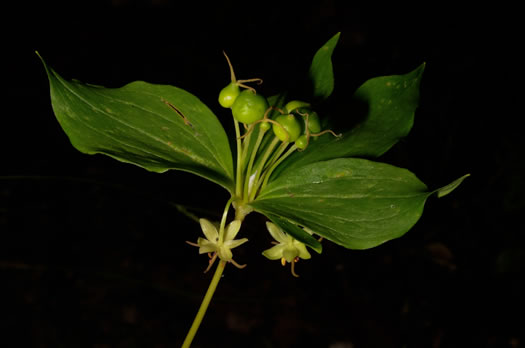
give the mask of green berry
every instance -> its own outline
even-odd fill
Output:
[[[232,82],[229,84],[221,90],[219,96],[218,100],[221,106],[225,108],[231,108],[234,103],[236,99],[239,96],[240,92],[240,88],[239,87],[236,83]]]
[[[270,128],[271,127],[269,122],[262,122],[260,125],[260,130],[264,131],[268,131]]]
[[[301,114],[304,115],[308,114],[308,128],[311,133],[318,133],[321,131],[321,127],[320,120],[318,114],[314,111],[308,108],[300,108],[296,111]],[[306,121],[306,116],[304,116],[304,117]]]
[[[309,103],[302,101],[296,100],[292,100],[285,105],[285,110],[289,113],[298,108],[303,107],[309,107],[310,105]]]
[[[300,149],[303,150],[307,147],[308,143],[307,135],[303,134],[295,141],[295,145]]]
[[[282,141],[293,142],[301,135],[302,129],[301,124],[292,113],[287,115],[280,115],[274,120],[281,125],[273,124],[273,131],[276,137]]]
[[[256,94],[250,90],[243,90],[238,96],[232,106],[232,113],[234,118],[241,123],[250,124],[263,118],[265,113],[269,106],[267,100],[261,94]]]

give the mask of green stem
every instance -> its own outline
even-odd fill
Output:
[[[258,139],[257,137],[256,143],[252,151],[248,165],[246,173],[246,177],[245,179],[243,197],[246,198],[248,197],[248,193],[249,181],[250,177],[252,174],[252,169],[255,158],[263,138],[266,132],[265,130],[259,129]]]
[[[280,140],[276,137],[274,137],[273,141],[269,144],[263,156],[257,167],[255,175],[254,183],[257,184],[261,175],[261,173],[268,159],[268,158],[272,153],[276,146]],[[252,189],[249,193],[249,197],[248,202],[253,201],[253,200],[255,196],[255,192],[252,187]]]
[[[182,347],[184,348],[189,347],[202,321],[211,300],[215,291],[224,269],[227,261],[220,260],[214,275],[192,325],[183,343]],[[235,198],[233,195],[227,202],[224,209],[220,224],[219,231],[219,243],[223,243],[225,231],[225,226],[230,206]]]
[[[241,165],[241,169],[244,169],[245,165],[246,158],[248,155],[249,148],[249,144],[251,140],[251,136],[253,132],[254,131],[250,131],[247,133],[245,133],[245,137],[244,138],[242,141],[242,145],[243,149],[242,148]]]
[[[189,331],[182,345],[182,348],[189,348],[193,340],[202,321],[208,307],[216,289],[225,267],[227,261],[220,260],[210,284],[195,318]]]
[[[298,148],[295,144],[281,157],[265,172],[261,188],[262,189],[265,187],[271,175],[277,166],[289,156]]]
[[[281,155],[285,150],[289,144],[288,142],[282,142],[278,149],[277,150],[272,156],[263,169],[263,170],[270,167],[278,160]]]
[[[241,166],[242,158],[241,160],[242,154],[242,146],[240,136],[241,138],[240,131],[239,123],[238,121],[234,119],[235,131],[236,135],[237,151],[237,155],[236,188],[236,194],[239,198],[242,193],[242,164]]]
[[[223,212],[222,218],[220,223],[219,232],[219,243],[223,242],[224,241],[224,237],[225,231],[224,233],[228,212],[229,212],[229,208],[235,197],[233,195],[227,202]]]

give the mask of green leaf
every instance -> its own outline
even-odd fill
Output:
[[[277,172],[293,169],[314,162],[342,157],[379,157],[410,132],[414,119],[414,114],[419,102],[419,88],[425,64],[423,64],[409,74],[378,77],[370,79],[357,89],[353,97],[353,107],[348,110],[342,110],[339,119],[335,120],[334,130],[337,134],[345,130],[337,128],[357,117],[363,120],[355,127],[343,133],[341,137],[337,138],[329,134],[324,135],[311,142],[305,151],[294,154],[282,164]]]
[[[451,183],[435,191],[437,194],[438,199],[447,195],[457,188],[466,178],[470,176],[470,174],[467,174],[457,179]]]
[[[337,33],[320,48],[315,54],[310,67],[309,74],[311,80],[313,84],[313,96],[322,100],[326,99],[332,94],[334,87],[334,77],[331,57],[339,39],[340,33]]]
[[[231,151],[225,131],[216,117],[197,97],[177,87],[151,84],[140,81],[133,82],[121,88],[106,88],[81,83],[77,81],[66,81],[47,65],[41,58],[49,77],[52,105],[57,119],[75,148],[86,154],[105,154],[123,162],[131,163],[154,172],[164,172],[170,169],[176,169],[194,173],[222,186],[231,192],[233,187],[233,164]]]
[[[429,192],[425,184],[408,170],[385,164],[362,159],[350,158],[341,158],[307,165],[279,177],[263,189],[259,197],[250,204],[255,210],[269,217],[275,215],[292,223],[305,227],[338,244],[351,249],[367,249],[403,235],[416,223],[421,216],[426,199],[433,193],[441,190]],[[456,188],[460,181],[456,181]]]

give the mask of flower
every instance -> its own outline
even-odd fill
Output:
[[[222,260],[230,262],[239,268],[243,268],[247,265],[238,265],[233,259],[232,249],[239,246],[248,241],[248,238],[234,239],[239,231],[241,226],[241,220],[234,220],[226,227],[223,240],[221,240],[217,227],[207,219],[201,218],[199,221],[203,232],[206,238],[199,237],[197,243],[187,242],[188,244],[199,247],[199,254],[209,253],[210,255],[210,263],[208,267],[205,271],[206,272],[211,268],[217,256]],[[213,253],[212,257],[210,253]]]
[[[291,263],[291,271],[293,276],[298,277],[294,270],[294,264],[300,259],[310,259],[311,255],[306,248],[305,244],[295,239],[291,236],[287,234],[279,227],[271,222],[266,222],[267,228],[272,237],[277,241],[274,246],[262,252],[264,256],[271,260],[281,259],[283,266],[288,262]]]

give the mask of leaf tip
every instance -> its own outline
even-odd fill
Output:
[[[324,46],[328,49],[332,51],[334,50],[339,40],[341,32],[338,32],[330,38],[325,44]]]
[[[37,56],[44,65],[45,66],[47,67],[46,63],[45,62],[45,61],[42,56],[38,51],[39,50],[36,50],[34,51]]]
[[[422,74],[426,67],[427,62],[426,64],[425,60],[419,67],[420,73]]]
[[[416,80],[421,80],[423,74],[426,67],[426,62],[424,62],[422,63],[410,73]]]
[[[443,197],[447,195],[457,188],[466,178],[470,176],[470,173],[469,173],[455,180],[451,183],[443,187],[436,190],[437,197],[439,198]]]
[[[35,54],[37,55],[44,67],[49,78],[50,78],[51,74],[52,76],[53,71],[47,64],[44,59],[41,55],[37,50],[35,50]]]

